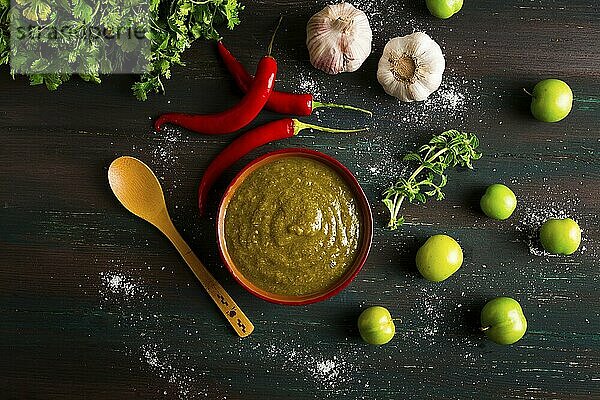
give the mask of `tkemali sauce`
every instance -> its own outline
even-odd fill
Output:
[[[361,231],[359,210],[352,189],[336,171],[322,162],[307,157],[291,156],[277,159],[258,168],[246,177],[234,193],[225,213],[225,236],[227,249],[237,269],[256,286],[268,292],[283,295],[297,296],[320,292],[330,287],[340,279],[352,264],[357,254]]]

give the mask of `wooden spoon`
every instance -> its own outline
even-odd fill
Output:
[[[253,325],[232,299],[196,256],[185,242],[174,226],[168,213],[162,189],[158,180],[149,167],[138,159],[124,155],[114,160],[109,167],[108,176],[110,187],[115,195],[125,208],[137,216],[151,223],[167,236],[203,286],[240,337],[248,336],[254,329]]]

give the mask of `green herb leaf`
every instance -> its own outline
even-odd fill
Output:
[[[382,200],[390,212],[390,219],[387,226],[392,230],[399,228],[404,222],[404,218],[399,213],[402,203],[406,200],[411,203],[425,203],[428,197],[434,197],[438,200],[444,199],[445,195],[441,189],[447,185],[447,177],[445,172],[448,167],[460,166],[472,169],[472,162],[481,158],[482,154],[476,151],[479,141],[476,135],[455,130],[450,130],[432,137],[428,144],[421,146],[417,152],[408,154],[402,159],[419,163],[419,165],[408,178],[400,178],[395,184],[384,191]],[[434,183],[437,177],[439,183]]]
[[[84,0],[78,0],[73,9],[73,14],[76,18],[81,20],[82,22],[86,24],[90,22],[92,17],[93,10],[91,6],[87,4]]]

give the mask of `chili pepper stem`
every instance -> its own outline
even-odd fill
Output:
[[[312,106],[313,110],[319,108],[341,108],[346,109],[353,110],[365,113],[371,116],[372,112],[368,110],[352,106],[340,104],[332,103],[324,103],[316,101],[312,101]]]
[[[325,127],[314,125],[300,121],[296,119],[292,119],[293,123],[294,131],[293,136],[297,135],[301,131],[307,129],[312,129],[325,132],[334,133],[351,133],[367,131],[368,127],[357,129],[340,129]]]
[[[280,25],[283,18],[281,15],[280,17],[273,33],[267,49],[267,55],[270,56],[271,56],[272,49],[275,37]]]

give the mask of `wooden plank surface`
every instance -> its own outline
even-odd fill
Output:
[[[159,135],[151,132],[151,119],[163,111],[215,112],[235,103],[240,96],[216,55],[213,43],[203,42],[186,52],[186,68],[176,68],[164,95],[139,104],[130,94],[131,76],[113,76],[97,87],[74,79],[53,94],[1,69],[0,219],[0,386],[2,399],[118,399],[141,398],[277,399],[332,398],[367,399],[585,399],[600,398],[599,235],[600,135],[600,13],[592,2],[581,0],[486,0],[467,2],[461,13],[446,21],[431,18],[421,1],[359,0],[374,29],[373,53],[358,72],[329,77],[310,67],[304,41],[306,20],[325,4],[319,1],[248,1],[239,29],[223,34],[230,49],[248,66],[256,65],[279,14],[286,16],[274,50],[280,66],[278,88],[311,91],[321,100],[352,104],[374,110],[373,119],[345,111],[323,111],[306,120],[339,127],[370,126],[369,133],[344,136],[310,132],[254,151],[221,179],[212,197],[208,220],[196,217],[196,186],[207,164],[234,136],[205,137],[174,129]],[[373,249],[363,271],[347,289],[328,301],[304,307],[276,306],[254,298],[233,281],[220,262],[215,241],[215,208],[223,188],[245,162],[272,149],[306,146],[335,156],[354,172],[372,204],[375,222]],[[153,227],[127,213],[110,193],[106,177],[107,165],[118,155],[133,155],[147,162],[162,179],[173,220],[194,250],[254,322],[257,330],[247,339],[238,339],[171,246]],[[473,171],[451,171],[446,201],[404,208],[408,223],[395,233],[385,230],[386,212],[380,201],[380,192],[404,170],[398,159],[436,133],[451,127],[478,133],[484,155]],[[442,46],[448,63],[442,88],[423,104],[399,104],[383,92],[376,80],[377,61],[387,39],[424,29]],[[489,342],[476,331],[480,309],[488,299],[505,294],[520,300],[529,322],[529,332],[517,345],[502,347]],[[442,284],[427,283],[416,272],[413,256],[422,242],[436,232],[456,237],[465,251],[465,264],[457,275]],[[537,122],[528,114],[528,98],[521,90],[546,77],[564,78],[574,89],[575,101],[571,116],[556,125]],[[541,255],[535,237],[536,228],[546,218],[565,214],[578,220],[584,231],[581,250],[568,258]],[[368,305],[384,305],[400,320],[394,341],[377,348],[362,343],[355,328],[357,315]],[[515,215],[505,223],[486,219],[476,206],[483,189],[494,181],[508,184],[520,199]],[[265,111],[252,126],[278,117]]]

